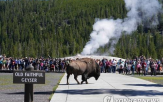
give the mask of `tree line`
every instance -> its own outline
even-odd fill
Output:
[[[95,18],[101,18],[99,19],[107,18],[109,19],[111,17],[115,19],[118,18],[126,18],[127,10],[125,9],[125,5],[123,0],[1,0],[0,3],[0,54],[6,54],[6,56],[19,57],[23,57],[27,56],[32,57],[42,57],[40,56],[47,57],[49,56],[54,57],[63,57],[67,56],[74,55],[81,52],[83,48],[89,39],[89,36],[92,31],[92,26],[95,22]],[[159,56],[163,55],[163,41],[161,40],[162,36],[159,31],[162,31],[163,19],[162,15],[160,15],[160,24],[157,28],[153,29],[148,29],[148,31],[143,27],[140,26],[137,32],[135,32],[131,35],[123,35],[115,46],[114,56],[122,57],[124,58],[136,56],[143,54],[149,56],[158,58]],[[106,47],[101,48],[100,53],[103,53],[104,51],[108,50],[109,46],[107,44]]]

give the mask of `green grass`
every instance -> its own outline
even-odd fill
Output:
[[[57,84],[57,86],[56,84],[53,88],[53,91],[49,98],[49,102],[50,102],[50,101],[56,90],[57,89],[60,82],[64,75],[63,73],[63,76],[61,76]]]
[[[135,77],[145,80],[159,84],[163,85],[163,76],[135,76]]]
[[[6,90],[19,89],[25,87],[21,84],[13,84],[13,78],[12,74],[5,74],[7,75],[4,74],[2,75],[0,75],[0,92],[2,90]]]

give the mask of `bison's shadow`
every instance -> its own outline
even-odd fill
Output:
[[[163,94],[163,93],[158,91],[152,90],[139,90],[125,89],[85,89],[83,90],[57,90],[56,93],[63,93],[68,94],[66,93],[70,94],[74,94],[73,95],[77,94],[78,96],[78,94],[81,95],[85,95],[100,94],[111,94],[115,95],[130,96],[151,96],[151,95],[153,96],[158,95],[162,96]]]

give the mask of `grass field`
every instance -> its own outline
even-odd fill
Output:
[[[163,76],[133,76],[144,80],[145,80],[156,83],[162,85],[163,85]]]
[[[13,74],[11,73],[0,73],[0,102],[23,102],[24,98],[24,84],[13,84]],[[52,93],[54,93],[54,89],[53,88],[54,86],[58,86],[58,84],[64,74],[65,73],[46,73],[45,76],[46,79],[45,84],[34,84],[34,102],[49,102],[49,98]]]

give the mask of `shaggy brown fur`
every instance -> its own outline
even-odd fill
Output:
[[[68,80],[71,74],[74,74],[74,78],[77,82],[79,85],[79,81],[77,80],[77,76],[80,75],[82,75],[82,80],[81,85],[85,80],[87,84],[88,83],[87,80],[88,79],[91,77],[95,77],[96,81],[99,77],[100,75],[100,70],[99,66],[93,59],[89,58],[84,58],[77,60],[73,61],[70,63],[69,64],[67,67],[66,71],[67,73],[67,84],[69,84]]]

